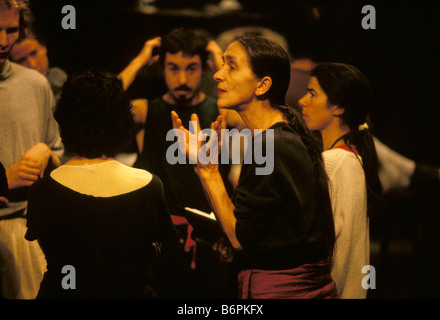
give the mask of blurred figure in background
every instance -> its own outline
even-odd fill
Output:
[[[9,61],[10,54],[14,46],[18,41],[27,37],[32,19],[32,15],[26,1],[16,0],[0,0],[0,126],[1,130],[0,139],[0,161],[6,169],[6,174],[8,185],[8,203],[0,209],[0,296],[11,299],[24,299],[35,298],[46,266],[43,254],[38,244],[25,241],[27,196],[29,186],[42,177],[49,170],[60,164],[60,160],[63,150],[57,124],[53,118],[52,109],[55,103],[52,91],[46,78],[38,72]]]
[[[369,225],[369,217],[375,212],[378,200],[382,192],[377,169],[378,161],[372,137],[366,122],[367,115],[372,105],[372,92],[367,78],[357,69],[351,65],[332,63],[321,63],[312,72],[306,95],[299,100],[304,120],[308,129],[321,132],[324,163],[329,180],[329,186],[335,225],[336,240],[332,263],[332,274],[341,298],[355,299],[366,298],[368,292],[362,285],[364,276],[363,267],[370,264]]]
[[[67,73],[59,67],[52,67],[50,66],[46,47],[34,37],[30,36],[15,44],[12,49],[10,57],[11,61],[26,67],[37,70],[39,72],[48,79],[49,82],[56,100],[58,100],[63,85],[67,79]]]

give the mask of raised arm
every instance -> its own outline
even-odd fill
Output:
[[[120,72],[118,76],[122,80],[123,86],[125,90],[130,86],[136,77],[137,73],[143,66],[147,64],[151,65],[151,64],[159,59],[158,55],[152,56],[154,48],[159,47],[161,43],[161,37],[157,37],[150,40],[146,41],[143,48],[139,54],[130,62],[124,70]]]
[[[148,112],[148,101],[145,99],[136,99],[132,101],[132,114],[133,112],[135,122],[137,125],[136,140],[139,152],[142,153],[143,149],[143,146],[145,130],[144,128]]]
[[[213,73],[215,73],[219,70],[220,70],[223,64],[223,51],[217,43],[213,40],[211,40],[206,47],[206,49],[211,55],[213,59],[214,60],[208,60],[208,63]]]
[[[217,220],[225,233],[234,249],[239,250],[241,246],[236,236],[235,230],[236,222],[237,221],[233,212],[234,206],[227,192],[222,178],[218,168],[218,164],[211,163],[203,164],[199,161],[197,156],[203,143],[197,139],[200,127],[197,115],[193,114],[191,120],[197,122],[197,128],[195,134],[193,134],[183,127],[182,122],[175,111],[171,113],[174,128],[182,131],[185,137],[184,144],[181,145],[181,150],[187,154],[187,156],[197,163],[195,166],[195,171],[201,182],[207,198],[210,203]],[[216,121],[211,124],[211,129],[217,132],[218,138],[222,125],[222,118],[220,115]],[[196,150],[190,150],[189,145],[190,138],[198,141]],[[222,141],[219,137],[218,141]]]

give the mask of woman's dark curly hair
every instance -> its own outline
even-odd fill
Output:
[[[134,132],[134,121],[131,103],[123,88],[120,80],[116,75],[106,72],[89,70],[70,76],[63,86],[60,99],[54,112],[54,116],[59,125],[61,137],[66,150],[83,157],[90,158],[97,158],[103,155],[113,157],[132,140]]]

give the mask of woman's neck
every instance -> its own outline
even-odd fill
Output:
[[[287,122],[287,121],[281,111],[276,109],[272,108],[268,102],[263,101],[260,103],[254,103],[243,111],[238,111],[246,125],[251,131],[258,129],[264,131],[273,125],[278,122]]]
[[[345,125],[342,126],[338,125],[332,124],[328,126],[328,127],[321,131],[323,144],[323,150],[325,151],[345,144],[344,139],[339,139],[343,136],[350,132],[350,129]]]
[[[73,156],[70,160],[65,163],[65,165],[78,165],[93,164],[97,164],[109,161],[115,160],[114,158],[108,157],[107,157],[103,155],[104,156],[102,156],[98,158],[89,158],[78,156]]]

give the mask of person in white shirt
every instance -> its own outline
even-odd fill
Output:
[[[369,215],[373,212],[375,203],[382,190],[381,184],[378,176],[378,161],[373,139],[366,122],[366,118],[372,103],[372,93],[368,80],[361,71],[350,65],[339,63],[320,63],[312,72],[306,95],[299,100],[304,120],[309,130],[318,130],[322,136],[324,162],[329,181],[329,187],[335,224],[336,241],[333,255],[332,276],[335,281],[340,298],[366,298],[367,291],[362,284],[362,280],[366,275],[361,271],[365,265],[369,265]]]
[[[37,243],[28,243],[24,238],[26,217],[27,193],[29,186],[39,179],[52,168],[60,165],[60,157],[63,153],[63,148],[56,121],[53,119],[52,108],[55,103],[48,80],[36,71],[9,61],[10,54],[17,41],[24,38],[29,32],[32,15],[27,5],[27,1],[17,0],[0,0],[0,161],[4,167],[7,184],[7,194],[0,198],[0,297],[10,299],[31,299],[36,296],[46,265],[42,251]]]

